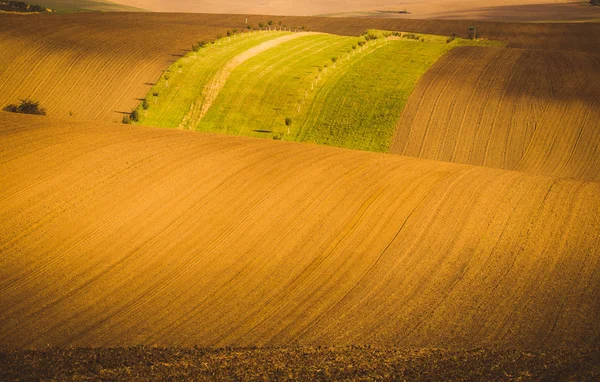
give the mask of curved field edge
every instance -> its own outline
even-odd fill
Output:
[[[128,346],[136,344],[222,346],[332,345],[369,344],[409,347],[469,348],[490,346],[506,348],[598,347],[600,336],[600,184],[396,156],[304,144],[170,130],[70,122],[0,113],[0,183],[0,336],[0,344],[6,348],[53,346]]]
[[[300,141],[364,150],[382,152],[388,151],[394,131],[405,104],[419,79],[432,64],[454,46],[443,43],[430,43],[420,44],[415,42],[393,41],[382,41],[362,57],[350,63],[349,67],[327,79],[325,85],[319,88],[316,95],[299,122],[300,128],[295,137]],[[435,36],[419,36],[428,39]],[[347,53],[349,60],[352,53]]]
[[[434,65],[421,80],[411,96],[397,127],[390,152],[423,158],[523,171],[547,175],[575,178],[590,181],[599,181],[600,155],[600,131],[596,128],[600,117],[600,56],[596,53],[574,52],[555,52],[534,50],[462,47],[453,50]]]
[[[260,36],[245,34],[235,36],[230,42],[218,42],[196,53],[191,53],[174,63],[166,77],[161,78],[148,94],[142,108],[138,107],[141,124],[150,126],[195,128],[200,131],[314,142],[342,147],[384,152],[388,150],[392,135],[405,102],[420,76],[443,54],[454,47],[464,45],[490,45],[498,42],[474,41],[436,36],[369,31],[369,36],[379,36],[376,41],[323,34],[294,34],[265,42]],[[252,52],[264,46],[263,51]],[[243,55],[245,62],[238,62]]]
[[[197,52],[190,52],[169,67],[147,94],[145,99],[149,104],[146,111],[140,104],[137,109],[140,114],[140,124],[150,126],[175,128],[182,127],[190,128],[189,122],[185,121],[188,114],[201,99],[207,85],[220,69],[236,56],[263,43],[287,35],[282,32],[255,32],[250,34],[246,32],[240,36],[220,38],[211,42]]]
[[[85,120],[120,121],[125,113],[131,112],[160,75],[182,51],[188,52],[192,44],[200,40],[212,38],[234,28],[241,30],[246,27],[245,18],[254,27],[269,20],[296,28],[303,26],[314,31],[355,36],[368,29],[393,30],[464,37],[472,23],[467,21],[405,20],[362,18],[316,18],[261,16],[129,13],[88,13],[68,15],[34,15],[24,18],[17,15],[0,15],[0,103],[1,107],[27,97],[41,101],[51,116]],[[509,41],[511,47],[545,49],[559,49],[591,52],[600,50],[600,24],[520,24],[477,22],[475,26],[482,37],[493,40]]]
[[[562,349],[541,352],[516,350],[476,349],[469,350],[376,348],[365,346],[337,347],[243,348],[214,349],[210,348],[180,348],[140,347],[130,348],[94,348],[27,350],[0,352],[0,378],[7,380],[137,379],[146,380],[184,379],[203,380],[295,380],[309,381],[334,380],[421,380],[425,379],[446,380],[484,380],[491,381],[522,380],[563,380],[596,381],[600,373],[600,350]]]

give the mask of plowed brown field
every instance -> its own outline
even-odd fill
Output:
[[[254,27],[270,18],[292,27],[306,26],[312,30],[349,35],[356,35],[369,28],[386,29],[435,34],[464,36],[472,21],[429,21],[362,18],[353,19],[224,15],[156,14],[90,14],[71,15],[34,15],[26,17],[0,14],[0,107],[27,97],[40,101],[51,116],[85,120],[120,121],[123,113],[130,112],[169,65],[199,40],[214,38],[228,29],[244,27],[246,16]],[[600,51],[600,24],[513,24],[480,22],[476,24],[480,36],[510,41],[510,46],[524,48]]]
[[[252,14],[298,15],[340,14],[338,15],[355,14],[378,15],[382,17],[397,17],[423,19],[428,18],[438,19],[455,18],[470,20],[529,21],[600,19],[600,10],[580,1],[566,0],[488,0],[484,2],[480,0],[350,0],[343,1],[333,0],[281,0],[277,1],[247,0],[243,2],[227,0],[208,2],[200,2],[193,0],[119,0],[116,2],[161,12],[243,13]]]
[[[600,181],[600,128],[600,54],[594,53],[465,47],[453,50],[434,65],[424,76],[411,96],[397,129],[391,149],[393,153],[438,160],[509,169],[548,175]]]
[[[228,21],[225,17],[220,27],[205,21],[199,16],[196,21],[169,15],[112,14],[106,17],[86,14],[65,16],[45,15],[24,17],[20,16],[0,15],[0,96],[0,107],[26,97],[31,97],[41,102],[51,116],[69,116],[72,112],[72,119],[118,121],[124,112],[128,113],[139,104],[138,98],[143,97],[164,70],[198,40],[212,38],[227,31]]]
[[[218,345],[347,344],[366,343],[412,347],[541,347],[560,346],[599,347],[600,333],[600,184],[443,162],[301,144],[96,123],[59,122],[48,118],[0,113],[0,346],[9,348],[53,345],[104,346],[145,344]]]

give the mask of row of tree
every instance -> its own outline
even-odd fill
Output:
[[[0,9],[8,11],[20,12],[43,13],[48,12],[48,9],[42,6],[38,5],[31,5],[24,2],[18,1],[0,1]]]

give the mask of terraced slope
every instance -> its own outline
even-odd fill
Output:
[[[509,169],[548,175],[600,181],[600,132],[598,126],[600,116],[600,54],[592,53],[465,47],[455,49],[436,63],[418,84],[407,105],[397,129],[391,149],[393,153],[431,159]]]
[[[376,344],[409,347],[494,347],[529,348],[561,346],[598,347],[600,338],[600,184],[405,157],[302,144],[179,131],[93,123],[60,122],[47,118],[0,113],[0,346],[7,348],[61,346],[192,345]]]

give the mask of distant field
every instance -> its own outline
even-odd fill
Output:
[[[42,5],[48,8],[52,8],[58,13],[92,12],[146,12],[146,10],[138,7],[134,7],[121,4],[119,2],[115,2],[103,0],[28,0],[27,3],[33,3]]]
[[[266,16],[129,13],[95,13],[67,15],[0,15],[0,108],[26,97],[32,97],[40,101],[51,116],[78,119],[117,122],[127,113],[135,108],[164,71],[183,54],[189,52],[193,43],[205,39],[213,39],[219,34],[223,35],[227,30],[244,28],[246,17],[254,27],[271,19],[293,27],[306,26],[309,30],[349,36],[356,36],[368,29],[392,30],[463,37],[472,23],[468,21],[396,20],[397,19],[270,17]],[[480,37],[509,42],[510,47],[594,52],[600,50],[600,24],[518,24],[477,22]]]
[[[242,2],[227,0],[216,2],[199,2],[192,0],[153,1],[149,0],[117,0],[117,2],[162,12],[242,13],[249,14],[315,16],[316,15],[333,15],[340,16],[355,15],[385,17],[395,17],[419,19],[446,19],[516,21],[578,20],[600,18],[600,9],[594,9],[585,1],[559,0],[491,0],[484,2],[477,0],[412,0],[408,1],[398,0],[349,0],[345,1],[325,0],[288,0],[272,1],[250,0]]]
[[[405,103],[421,75],[443,54],[457,45],[467,44],[466,40],[457,39],[449,43],[447,37],[418,35],[413,39],[372,31],[371,35],[381,37],[368,43],[365,39],[322,34],[312,34],[286,37],[287,41],[248,57],[244,62],[228,69],[222,69],[248,48],[265,45],[268,38],[261,33],[237,35],[235,39],[225,38],[197,53],[191,53],[171,66],[168,72],[168,87],[164,75],[146,97],[148,110],[138,108],[142,124],[149,126],[186,128],[209,132],[303,141],[382,152],[387,151],[396,125]],[[473,45],[494,43],[469,41]],[[288,127],[285,123],[286,118],[292,122]],[[225,78],[222,70],[227,70]]]

